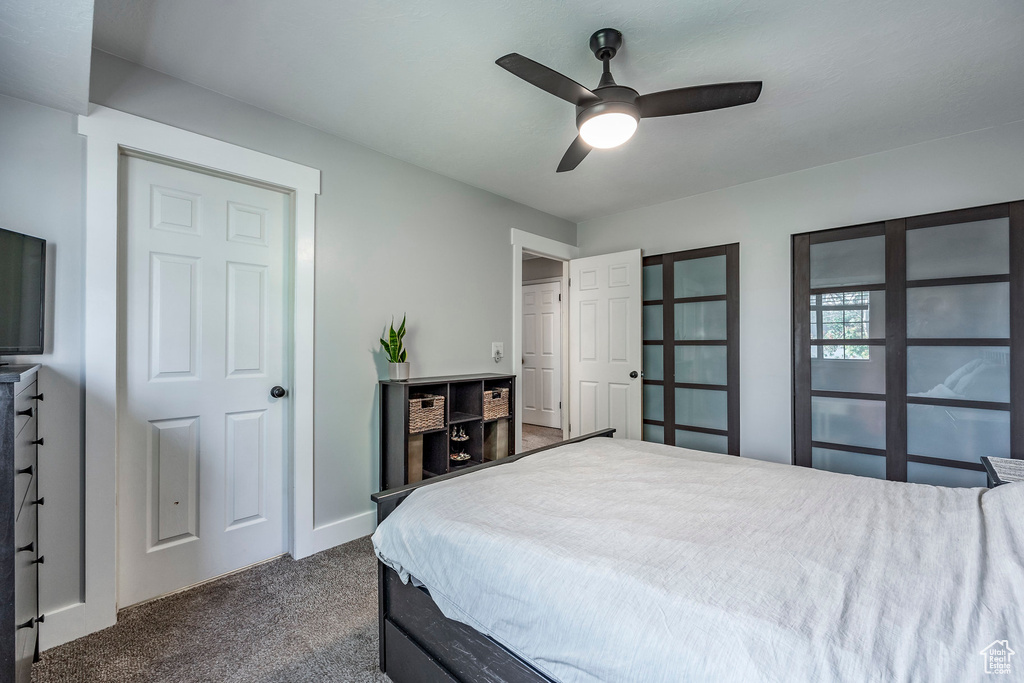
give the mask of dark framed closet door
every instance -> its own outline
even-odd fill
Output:
[[[739,408],[739,244],[720,246],[644,257],[643,289],[644,389],[644,440],[707,451],[739,455],[740,441]]]
[[[986,479],[980,456],[1024,458],[1024,203],[1014,202],[793,236],[794,404],[794,464],[891,480],[954,486],[985,486]]]

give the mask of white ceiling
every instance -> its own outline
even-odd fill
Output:
[[[96,0],[94,40],[98,48],[564,218],[576,221],[1024,118],[1024,3],[1019,0],[690,0],[500,0],[367,1],[309,0]],[[763,96],[753,106],[642,122],[636,136],[620,149],[592,152],[574,173],[556,174],[554,168],[575,134],[574,107],[521,81],[494,64],[494,59],[515,50],[594,88],[601,68],[586,45],[592,31],[607,25],[624,31],[625,46],[611,64],[617,82],[645,92],[729,80],[764,80]]]
[[[93,0],[5,1],[0,3],[0,93],[77,114],[87,114],[92,41]]]

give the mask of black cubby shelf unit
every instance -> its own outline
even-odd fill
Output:
[[[415,378],[405,381],[384,380],[380,382],[380,454],[380,487],[386,490],[514,454],[515,376],[496,374],[472,374],[439,377]],[[409,403],[412,396],[425,394],[444,397],[444,425],[417,433],[409,433]],[[484,419],[484,393],[507,388],[509,395],[507,415],[490,419]],[[469,459],[462,462],[450,460],[454,452],[469,453]],[[452,440],[453,430],[468,437],[466,441]]]

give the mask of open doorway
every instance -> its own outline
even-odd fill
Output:
[[[568,340],[567,319],[564,308],[568,299],[565,273],[567,262],[524,251],[522,257],[522,298],[520,331],[521,367],[520,375],[522,418],[522,450],[531,450],[563,440],[567,423],[566,419],[564,391],[567,383],[566,353]]]

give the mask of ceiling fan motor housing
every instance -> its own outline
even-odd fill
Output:
[[[639,96],[638,92],[626,86],[613,85],[595,89],[593,92],[601,98],[599,101],[583,104],[576,107],[576,123],[578,128],[586,121],[595,116],[607,113],[622,113],[627,114],[638,120],[640,119],[640,112],[636,102]]]

